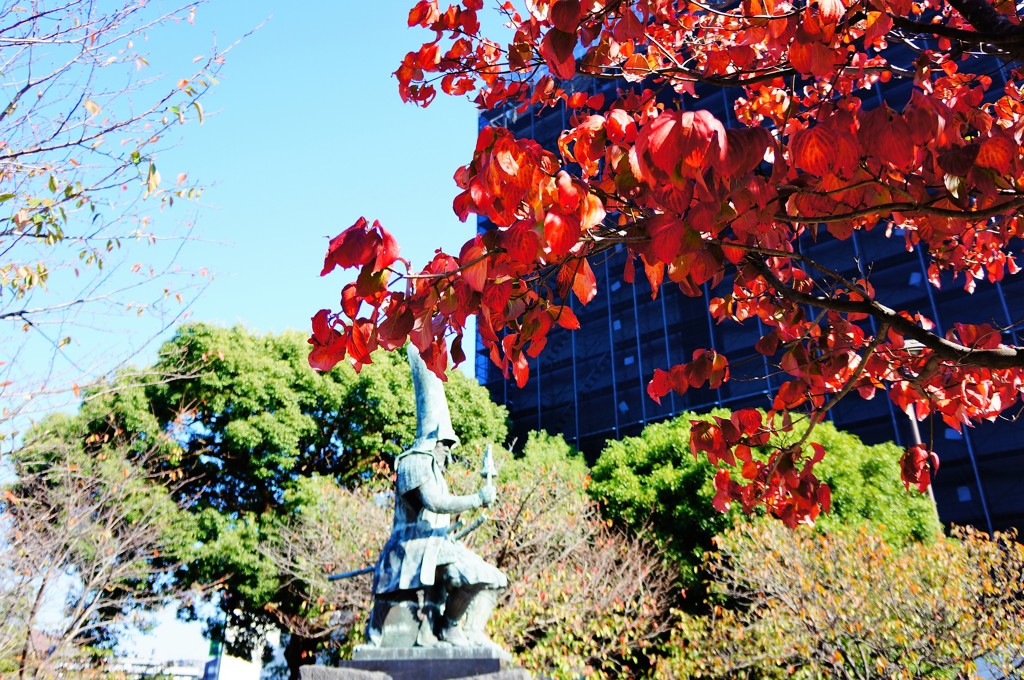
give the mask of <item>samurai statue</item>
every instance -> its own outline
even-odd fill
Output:
[[[474,495],[452,495],[444,475],[451,451],[460,441],[454,432],[442,381],[429,370],[414,346],[408,348],[416,401],[417,429],[415,442],[396,458],[395,508],[392,530],[373,571],[374,605],[367,628],[367,640],[371,647],[426,647],[433,646],[484,647],[495,653],[508,654],[489,639],[483,629],[497,602],[498,595],[507,585],[506,575],[453,538],[451,516],[490,505],[495,499],[495,489],[487,474],[487,483]]]

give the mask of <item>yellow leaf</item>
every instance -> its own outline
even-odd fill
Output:
[[[160,175],[152,162],[149,167],[147,182],[147,195],[155,191],[156,191],[161,180]]]
[[[91,116],[94,116],[100,113],[101,107],[92,100],[87,98],[83,104],[84,107]]]

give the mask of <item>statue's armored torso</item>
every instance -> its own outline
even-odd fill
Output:
[[[448,493],[448,485],[432,454],[418,452],[407,452],[398,458],[394,518],[391,536],[383,548],[375,573],[374,593],[379,594],[434,585],[437,566],[449,562],[443,555],[451,516],[432,512],[416,502],[414,496],[407,493],[428,484],[434,484]]]

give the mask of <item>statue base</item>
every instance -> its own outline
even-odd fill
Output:
[[[480,646],[457,647],[441,643],[436,646],[424,647],[377,647],[370,645],[357,645],[353,651],[353,661],[408,660],[420,661],[429,660],[476,659],[483,660],[492,660],[498,662],[511,662],[511,655],[498,647]]]
[[[353,660],[341,662],[338,668],[319,666],[305,666],[300,669],[301,680],[433,680],[471,679],[480,680],[528,680],[531,676],[525,669],[511,667],[508,661],[500,656],[502,651],[486,647],[457,647],[447,646],[400,648],[375,647],[363,645],[354,649]]]

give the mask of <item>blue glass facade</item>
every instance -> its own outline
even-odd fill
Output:
[[[707,313],[708,300],[721,294],[705,288],[703,298],[687,298],[671,282],[661,288],[656,300],[641,273],[634,286],[620,282],[626,254],[621,251],[591,261],[599,282],[599,295],[585,308],[570,300],[583,328],[576,332],[552,329],[547,347],[538,360],[531,360],[531,380],[521,389],[506,379],[478,346],[475,374],[497,402],[507,405],[517,435],[537,428],[560,434],[592,458],[608,439],[638,434],[646,424],[686,411],[705,411],[715,407],[769,407],[769,395],[781,380],[770,360],[754,351],[754,344],[764,331],[759,321],[715,323]],[[928,283],[924,256],[918,251],[908,252],[901,237],[885,238],[882,227],[870,232],[857,232],[847,242],[834,239],[823,230],[803,238],[800,248],[828,267],[869,279],[889,306],[921,313],[935,321],[941,333],[955,322],[982,323],[1011,328],[1024,320],[1024,276],[1015,276],[999,284],[980,282],[971,296],[963,291],[962,280],[936,289]],[[933,485],[942,521],[974,525],[986,530],[1019,527],[1024,516],[1024,425],[1013,423],[1011,414],[1004,420],[956,432],[937,419],[919,423],[920,434],[940,455],[942,465]],[[696,348],[714,348],[729,357],[732,378],[718,390],[700,389],[665,397],[660,405],[647,397],[645,389],[653,370],[688,361]],[[912,424],[883,393],[868,401],[852,395],[829,413],[836,426],[859,435],[867,443],[894,441],[902,446],[912,444]],[[563,111],[554,109],[538,117],[492,112],[480,120],[481,125],[500,123],[551,148],[567,121]],[[728,121],[732,109],[724,94],[719,91],[696,103]],[[605,89],[612,101],[618,82],[580,81],[579,85],[595,91]],[[885,91],[890,102],[902,95],[903,85]],[[1020,343],[1016,333],[1009,332],[1006,341]]]

